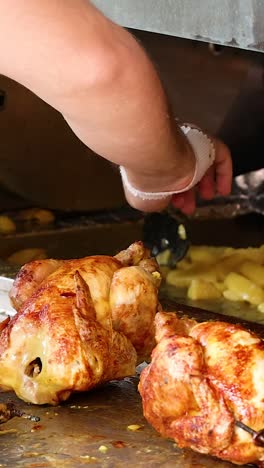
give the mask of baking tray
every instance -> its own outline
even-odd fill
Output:
[[[239,320],[243,319],[247,321],[264,325],[264,314],[259,311],[258,307],[245,302],[240,302],[230,301],[222,297],[216,300],[192,300],[187,297],[186,293],[186,289],[180,289],[174,286],[170,285],[164,283],[161,287],[161,293],[162,297],[169,299],[183,306],[188,306],[198,308],[206,317],[206,311],[210,311],[220,315],[221,320],[226,320],[226,316],[232,318],[235,324]]]
[[[188,450],[179,450],[172,441],[161,438],[147,423],[142,414],[141,401],[137,389],[138,377],[125,379],[120,382],[114,381],[94,391],[74,396],[66,403],[58,407],[31,407],[17,400],[13,394],[1,394],[1,401],[13,400],[21,410],[33,413],[41,418],[37,424],[25,420],[16,418],[3,425],[2,429],[14,431],[0,436],[0,463],[2,467],[17,467],[22,466],[27,468],[48,467],[81,467],[91,464],[98,467],[171,467],[178,468],[201,467],[231,468],[231,464],[219,461],[212,458],[200,455]],[[136,432],[128,431],[127,426],[132,424],[137,424],[143,427]],[[108,448],[107,453],[101,453],[99,448],[103,446]]]
[[[0,402],[13,402],[17,408],[40,418],[39,422],[35,423],[19,418],[15,418],[0,426],[0,467],[17,467],[22,466],[27,468],[48,467],[82,467],[88,464],[100,467],[155,467],[166,467],[183,468],[196,467],[205,468],[213,466],[217,468],[227,468],[235,465],[187,450],[180,450],[173,441],[162,438],[145,420],[142,413],[141,399],[137,389],[140,371],[144,365],[138,368],[138,374],[132,378],[126,378],[121,381],[113,381],[93,391],[73,395],[67,402],[56,407],[29,405],[16,398],[14,394],[9,392],[0,394]],[[164,299],[162,304],[166,310],[178,310],[180,314],[195,318],[200,321],[221,319],[220,315],[176,304],[175,302]],[[253,330],[264,337],[264,326],[243,321],[244,326]],[[135,433],[127,428],[131,425],[137,425],[141,427]],[[234,318],[228,317],[227,320],[232,322]]]
[[[18,213],[7,213],[17,223],[17,232],[6,235],[0,235],[0,259],[5,260],[16,251],[28,248],[41,248],[45,250],[48,257],[63,258],[69,259],[88,255],[103,254],[112,255],[123,249],[136,240],[141,240],[143,236],[143,229],[144,217],[137,211],[126,206],[120,210],[88,214],[79,214],[55,213],[56,220],[53,224],[42,226],[35,224],[17,222]],[[254,213],[228,219],[198,219],[194,218],[186,219],[186,226],[189,238],[192,244],[215,245],[224,245],[232,247],[252,247],[262,245],[264,237],[264,216]],[[0,275],[2,268],[0,264]]]
[[[72,396],[69,401],[57,407],[41,407],[28,405],[17,399],[13,393],[0,393],[0,402],[12,401],[22,410],[40,417],[40,423],[35,423],[19,418],[15,418],[0,426],[0,430],[11,431],[0,435],[0,466],[34,468],[43,467],[82,467],[88,465],[103,467],[148,467],[199,468],[216,467],[227,468],[235,465],[195,453],[189,450],[181,450],[175,446],[174,442],[161,437],[148,424],[143,417],[140,397],[137,390],[138,376],[107,384],[96,390]],[[2,258],[21,248],[34,247],[46,248],[49,256],[65,258],[102,253],[113,254],[142,236],[142,219],[131,217],[91,220],[83,219],[79,222],[69,220],[60,226],[56,226],[34,232],[23,232],[2,238],[0,248]],[[198,221],[190,221],[189,230],[191,241],[195,243],[222,245],[227,243],[232,246],[243,247],[250,245],[257,246],[263,242],[263,218],[249,216],[234,220]],[[180,309],[182,315],[187,315],[202,321],[216,319],[239,322],[239,318],[227,317],[200,309],[193,310],[184,305],[179,306],[175,304],[175,297],[167,292],[162,301],[166,310]],[[264,337],[264,326],[250,322],[244,322],[245,326],[256,331],[260,335]],[[15,268],[0,264],[0,273],[12,277],[17,272]],[[143,427],[134,433],[126,428],[132,424],[137,424]],[[104,454],[98,449],[102,446],[108,447]]]

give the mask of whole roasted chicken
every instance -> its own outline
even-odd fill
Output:
[[[155,317],[157,346],[152,353],[152,362],[143,371],[140,379],[139,390],[143,400],[144,415],[159,433],[175,440],[180,447],[189,447],[198,452],[212,455],[237,464],[255,463],[264,467],[263,432],[257,433],[264,428],[264,342],[255,335],[239,326],[221,322],[208,322],[199,324],[193,320],[178,319],[175,313],[160,312]]]
[[[18,312],[13,318],[0,324],[0,388],[7,390],[14,390],[21,399],[36,404],[56,404],[68,398],[72,392],[88,390],[108,380],[116,379],[135,374],[135,365],[149,355],[154,345],[154,318],[158,305],[157,292],[160,280],[156,261],[151,258],[141,242],[137,242],[114,257],[106,256],[93,256],[80,259],[65,261],[50,260],[34,261],[22,267],[15,281],[10,295],[12,303]]]

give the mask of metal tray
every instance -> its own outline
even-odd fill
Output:
[[[172,441],[161,438],[147,423],[143,416],[140,397],[137,391],[138,378],[128,378],[119,382],[114,381],[96,390],[75,396],[64,405],[57,407],[35,407],[27,405],[15,398],[13,394],[1,394],[0,401],[6,401],[10,399],[20,408],[40,417],[40,422],[33,423],[23,419],[15,418],[4,424],[0,428],[0,467],[17,467],[22,466],[27,468],[48,467],[65,467],[77,468],[91,464],[98,467],[168,467],[178,468],[201,467],[229,468],[231,464],[219,461],[212,458],[200,455],[188,450],[179,450]],[[127,425],[137,424],[143,427],[134,433],[128,430]],[[103,446],[108,448],[106,453],[101,453],[99,448]],[[15,431],[1,435],[1,429]]]
[[[93,391],[73,396],[69,401],[58,407],[41,407],[28,405],[17,399],[13,393],[0,393],[0,402],[12,401],[24,411],[40,417],[40,423],[33,423],[27,420],[15,418],[0,426],[0,466],[5,467],[17,467],[22,466],[27,468],[52,467],[82,467],[89,464],[100,467],[156,467],[203,468],[212,467],[227,468],[234,465],[189,451],[178,449],[172,441],[161,438],[148,424],[143,417],[140,397],[137,389],[138,377],[115,381]],[[34,247],[46,247],[49,256],[66,258],[101,253],[112,254],[142,236],[142,222],[137,219],[92,222],[85,225],[69,225],[40,232],[28,232],[2,238],[0,253],[3,258],[19,248]],[[213,243],[217,245],[228,243],[237,246],[258,245],[263,242],[263,219],[258,218],[256,222],[243,218],[239,220],[210,222],[190,222],[191,241],[195,243]],[[226,317],[203,310],[192,309],[168,300],[168,296],[162,301],[166,310],[176,310],[180,308],[183,315],[188,315],[199,320],[223,320],[240,322],[239,318]],[[264,325],[244,322],[245,326],[264,337]],[[15,270],[0,264],[0,270],[7,276],[13,277]],[[127,425],[137,424],[143,427],[135,432],[128,431]],[[104,454],[99,449],[102,445],[108,448]],[[2,430],[11,432],[1,433]]]
[[[103,254],[112,255],[125,248],[131,243],[143,238],[143,215],[127,207],[123,209],[110,212],[91,214],[56,214],[56,223],[45,226],[40,226],[32,224],[20,225],[16,220],[16,213],[9,216],[17,223],[17,232],[7,235],[0,235],[0,259],[5,260],[12,254],[20,249],[33,248],[41,248],[45,250],[48,257],[63,258],[74,258],[88,255]],[[226,245],[232,247],[252,247],[262,245],[264,237],[264,216],[253,213],[230,219],[186,219],[186,225],[189,239],[193,244],[214,245]],[[0,264],[0,275],[2,269]]]
[[[27,468],[48,467],[82,467],[88,464],[100,467],[143,467],[190,468],[194,466],[204,468],[213,466],[217,468],[229,468],[232,464],[201,455],[189,450],[181,450],[171,441],[163,438],[152,428],[148,424],[143,416],[140,396],[137,390],[139,375],[135,377],[111,382],[95,390],[86,393],[74,395],[68,402],[57,407],[39,406],[29,405],[17,399],[13,393],[0,393],[0,402],[12,401],[20,410],[40,417],[40,421],[35,423],[19,418],[15,418],[0,426],[0,467],[17,467],[22,466]],[[162,302],[165,310],[175,310],[180,311],[180,315],[187,315],[200,321],[221,319],[220,315],[186,306],[179,305],[164,298]],[[264,337],[264,326],[248,322],[241,322],[245,326]],[[128,425],[140,425],[140,429],[135,432],[128,430]],[[227,321],[234,321],[233,317],[226,317]],[[102,446],[107,448],[102,454]]]

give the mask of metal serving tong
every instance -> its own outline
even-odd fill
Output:
[[[261,431],[256,431],[252,429],[243,423],[239,421],[236,421],[235,424],[238,427],[249,433],[251,436],[252,434],[253,441],[257,446],[264,447],[264,429],[259,430]]]
[[[144,244],[150,249],[153,256],[155,256],[169,249],[171,253],[169,260],[169,265],[171,268],[175,267],[176,263],[184,257],[189,249],[190,243],[187,237],[187,233],[185,225],[186,223],[186,218],[181,214],[172,210],[170,210],[160,213],[154,213],[144,216],[143,236]]]

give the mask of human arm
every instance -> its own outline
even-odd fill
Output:
[[[170,115],[165,94],[155,69],[141,47],[130,34],[103,16],[91,3],[83,0],[12,0],[8,2],[0,0],[1,9],[0,28],[0,38],[2,46],[0,52],[0,72],[23,84],[61,113],[79,138],[97,153],[111,161],[126,168],[129,179],[134,186],[145,191],[169,191],[184,188],[191,180],[194,172],[195,162],[192,148]],[[168,203],[168,198],[154,203],[131,199],[127,192],[128,201],[139,209],[160,209]]]

